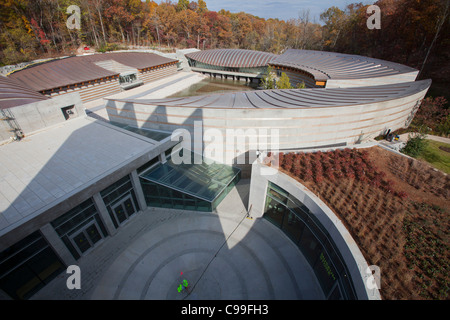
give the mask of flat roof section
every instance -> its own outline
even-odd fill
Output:
[[[148,139],[103,122],[81,117],[63,123],[26,137],[20,141],[0,146],[0,236],[42,213],[89,186],[100,180],[124,165],[155,148],[156,144]]]

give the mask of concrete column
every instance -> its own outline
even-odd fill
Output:
[[[77,264],[75,259],[59,236],[50,223],[49,223],[40,228],[41,232],[49,244],[65,265],[66,266]]]
[[[267,190],[268,182],[267,178],[264,177],[264,175],[261,175],[261,166],[258,162],[258,159],[252,164],[251,181],[249,195],[249,202],[248,207],[250,211],[249,215],[255,218],[259,218],[263,216],[264,212],[264,208]]]
[[[136,170],[133,170],[130,175],[131,176],[131,180],[137,199],[137,200],[142,211],[144,211],[147,207],[147,206],[141,184]]]
[[[92,198],[100,216],[104,224],[108,234],[112,236],[113,235],[117,232],[117,230],[114,225],[112,220],[100,194],[101,193],[95,193]]]
[[[159,159],[162,164],[166,163],[167,161],[166,157],[165,152],[163,152],[159,155]]]

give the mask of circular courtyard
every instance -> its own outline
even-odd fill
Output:
[[[264,219],[252,219],[247,217],[238,192],[235,187],[214,214],[194,213],[186,212],[173,219],[148,230],[130,243],[115,259],[102,274],[93,291],[90,299],[130,299],[187,300],[206,299],[215,300],[228,299],[232,300],[285,299],[323,299],[323,295],[314,273],[297,247],[280,230]],[[179,288],[185,279],[189,286],[180,292]],[[153,211],[147,210],[141,215],[151,215]],[[235,208],[242,208],[239,213]],[[139,223],[136,218],[132,223]]]

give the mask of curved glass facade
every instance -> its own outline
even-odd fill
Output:
[[[304,204],[291,195],[286,191],[275,184],[269,182],[265,205],[264,217],[283,231],[299,248],[311,266],[315,273],[323,291],[327,299],[333,300],[346,299],[356,299],[356,294],[346,266],[336,246],[332,240],[329,234],[325,229]]]

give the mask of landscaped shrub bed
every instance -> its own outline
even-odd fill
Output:
[[[449,236],[450,224],[448,216],[449,200],[449,177],[414,159],[409,159],[377,147],[367,149],[346,149],[327,152],[279,154],[278,163],[272,161],[272,165],[300,181],[324,201],[340,218],[357,243],[369,264],[378,265],[381,270],[381,294],[383,299],[449,299]]]

